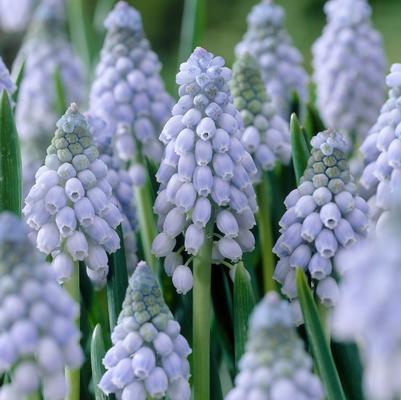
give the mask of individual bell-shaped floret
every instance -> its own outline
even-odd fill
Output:
[[[158,216],[158,223],[161,233],[154,239],[152,249],[156,257],[166,257],[165,268],[168,275],[173,274],[173,283],[181,282],[177,290],[184,293],[191,289],[192,281],[189,268],[182,263],[182,255],[178,252],[180,235],[183,235],[185,252],[189,255],[197,255],[205,240],[209,240],[214,231],[216,239],[214,252],[217,262],[225,258],[236,262],[242,257],[242,253],[254,249],[254,239],[250,230],[255,225],[256,196],[251,183],[257,169],[252,158],[240,141],[241,117],[233,105],[228,85],[231,75],[230,69],[224,66],[223,58],[217,57],[201,48],[197,48],[186,62],[182,64],[176,78],[179,89],[180,99],[172,110],[173,115],[166,124],[161,133],[160,139],[166,147],[162,162],[156,175],[160,187],[154,206],[154,210]],[[185,266],[176,270],[176,266]]]
[[[244,130],[241,137],[241,141],[246,149],[252,156],[258,169],[258,176],[264,171],[273,169],[277,161],[288,164],[291,156],[290,134],[287,122],[283,118],[277,114],[274,106],[267,95],[258,65],[255,59],[248,53],[244,53],[238,58],[233,67],[233,78],[231,82],[231,90],[234,100],[234,106],[240,111],[244,124]]]
[[[348,134],[355,135],[360,141],[365,137],[377,117],[384,99],[385,83],[386,59],[380,34],[372,28],[370,17],[371,9],[367,0],[330,0],[325,5],[324,9],[327,16],[327,24],[323,31],[322,35],[315,43],[312,49],[313,55],[314,77],[317,88],[317,104],[321,115],[327,127],[339,130]]]
[[[386,82],[389,89],[389,96],[382,108],[376,123],[363,143],[360,150],[363,154],[365,166],[359,182],[364,196],[368,199],[368,203],[370,207],[370,217],[373,225],[388,217],[388,210],[393,202],[400,201],[401,173],[401,115],[400,111],[401,93],[401,64],[393,64],[390,73],[387,77]]]
[[[333,334],[338,340],[355,341],[359,346],[364,366],[364,385],[366,398],[370,400],[391,400],[401,397],[401,383],[399,377],[399,373],[401,365],[401,321],[400,317],[401,299],[401,249],[400,210],[398,204],[398,209],[392,209],[387,219],[376,232],[370,232],[368,239],[360,242],[354,249],[340,252],[337,264],[342,274],[341,278],[339,301],[333,312]]]
[[[0,94],[5,90],[8,94],[10,97],[15,90],[15,85],[11,78],[8,70],[4,63],[2,58],[0,56]]]
[[[279,257],[273,277],[282,284],[282,293],[292,300],[297,297],[295,280],[296,268],[302,268],[312,280],[317,295],[321,302],[327,306],[332,306],[338,301],[338,287],[333,272],[333,258],[339,249],[351,247],[361,236],[365,236],[368,228],[368,207],[366,202],[356,194],[356,187],[350,174],[349,167],[346,157],[348,144],[338,132],[328,130],[320,133],[311,140],[312,149],[310,157],[299,187],[291,191],[285,200],[287,210],[280,220],[281,234],[272,251]]]
[[[312,372],[312,360],[304,348],[303,342],[297,335],[293,310],[288,302],[281,300],[276,293],[269,292],[255,308],[252,313],[249,321],[248,334],[245,352],[239,362],[239,372],[235,379],[235,387],[226,395],[225,400],[251,400],[255,399],[284,400],[297,399],[320,400],[324,398],[323,389],[319,379]]]
[[[118,157],[125,161],[137,158],[139,153],[143,153],[150,159],[159,163],[162,155],[162,145],[157,139],[162,127],[171,114],[172,100],[165,90],[159,74],[161,66],[157,56],[151,49],[149,42],[145,37],[141,17],[137,10],[131,7],[125,1],[119,1],[108,16],[105,22],[107,33],[103,48],[101,52],[101,58],[96,70],[96,77],[92,87],[90,99],[90,110],[106,121],[115,136]],[[129,134],[117,135],[117,130],[124,129],[124,125]]]
[[[99,157],[98,151],[92,140],[87,121],[78,111],[77,106],[73,103],[62,118],[57,123],[57,129],[51,144],[48,148],[45,163],[37,172],[35,177],[36,181],[25,200],[26,205],[23,211],[29,226],[36,232],[36,243],[39,250],[53,257],[53,265],[57,272],[60,281],[68,280],[72,274],[73,262],[83,261],[87,268],[87,274],[97,288],[105,284],[108,271],[108,262],[107,253],[114,253],[121,245],[115,229],[123,220],[119,208],[113,203],[112,188],[107,179],[108,169],[106,165]]]
[[[46,154],[46,149],[53,133],[54,126],[58,119],[56,108],[55,74],[59,72],[67,102],[81,103],[84,97],[84,67],[75,54],[67,39],[64,28],[64,2],[59,0],[42,1],[37,8],[21,49],[13,66],[13,76],[18,75],[22,64],[25,63],[23,78],[20,87],[16,112],[16,123],[21,142],[24,188],[26,193],[34,183],[34,173],[40,166],[42,161]]]
[[[245,53],[250,53],[256,58],[261,69],[263,79],[268,94],[271,98],[279,114],[286,119],[289,118],[291,100],[294,92],[297,93],[301,101],[305,101],[307,94],[307,88],[308,78],[306,73],[302,66],[302,57],[299,51],[293,46],[292,41],[284,27],[284,20],[285,16],[282,7],[276,4],[271,0],[263,0],[253,7],[247,19],[248,25],[248,30],[240,43],[236,46],[235,50],[237,57]]]
[[[124,400],[139,400],[167,398],[171,400],[189,400],[191,395],[189,383],[189,364],[187,360],[191,350],[186,340],[180,333],[180,325],[174,319],[163,298],[155,276],[145,262],[139,262],[130,280],[117,325],[114,329],[111,338],[113,345],[104,357],[103,361],[106,371],[98,385],[105,394],[115,393],[117,398]]]
[[[112,144],[112,135],[105,121],[89,112],[86,115],[94,143],[98,149],[99,153],[99,159],[103,161],[108,168],[106,179],[112,189],[112,202],[119,208],[123,218],[122,225],[126,258],[128,271],[130,274],[138,261],[136,253],[137,249],[137,245],[135,237],[135,232],[137,229],[137,221],[136,208],[132,180],[129,174],[123,167],[122,162],[115,154]]]
[[[6,212],[0,214],[0,365],[0,374],[7,373],[10,379],[0,387],[0,398],[10,400],[25,399],[41,390],[45,400],[62,400],[66,398],[68,389],[64,371],[66,367],[72,370],[79,368],[83,361],[83,354],[79,344],[80,334],[74,323],[79,313],[79,307],[57,283],[54,272],[33,247],[24,224],[13,214]]]
[[[0,0],[0,30],[11,33],[24,31],[31,17],[32,12],[34,8],[38,2],[37,0]]]

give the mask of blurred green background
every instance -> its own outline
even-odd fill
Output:
[[[146,33],[154,49],[159,55],[164,67],[162,73],[170,92],[175,93],[174,78],[177,67],[181,20],[183,10],[184,0],[128,0],[131,4],[139,10],[142,15]],[[226,59],[228,65],[232,64],[234,57],[233,47],[241,38],[246,29],[246,17],[252,6],[259,1],[253,0],[206,0],[205,25],[201,45],[216,54],[221,55]],[[276,3],[282,5],[286,12],[286,26],[295,44],[303,53],[307,70],[311,71],[310,63],[311,59],[310,49],[313,42],[320,34],[325,21],[323,10],[324,0],[276,0]],[[401,62],[401,34],[399,29],[401,20],[401,0],[370,0],[373,10],[373,19],[374,25],[382,34],[389,64],[397,61]],[[0,53],[5,57],[8,64],[10,64],[22,37],[2,34],[0,40]],[[95,18],[97,27],[101,25],[102,13],[98,11],[97,20],[94,16],[97,2],[101,1],[106,8],[112,4],[113,0],[84,0],[84,5],[87,13]],[[99,34],[99,45],[101,40],[101,34]]]

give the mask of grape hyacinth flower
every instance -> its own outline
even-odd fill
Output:
[[[270,291],[255,308],[250,317],[246,350],[239,362],[239,372],[235,379],[235,387],[226,395],[225,400],[240,400],[263,399],[275,400],[294,399],[322,400],[324,396],[323,390],[320,380],[312,372],[312,360],[304,348],[303,342],[297,335],[293,311],[289,303],[280,299],[276,293]]]
[[[214,257],[216,263],[225,259],[235,262],[242,258],[242,253],[254,249],[254,239],[251,229],[255,225],[256,197],[252,184],[253,176],[257,173],[257,169],[251,157],[240,140],[241,117],[233,105],[228,84],[231,77],[231,70],[224,66],[224,59],[214,55],[201,48],[196,48],[188,61],[182,64],[176,78],[179,89],[180,99],[172,110],[173,115],[162,130],[160,139],[166,146],[162,162],[156,175],[160,187],[153,210],[158,214],[158,225],[161,232],[154,238],[152,250],[157,257],[166,257],[164,265],[166,273],[173,276],[173,282],[178,292],[186,294],[192,287],[192,276],[190,268],[185,264],[178,243],[180,235],[183,235],[185,252],[189,255],[196,256],[204,244],[211,239],[215,224],[218,232],[214,248]]]
[[[370,211],[370,217],[373,227],[388,217],[388,211],[391,205],[395,200],[399,200],[399,188],[401,184],[401,116],[399,108],[399,104],[401,100],[401,64],[392,64],[391,71],[387,77],[386,82],[389,89],[389,96],[382,108],[376,123],[361,146],[365,166],[361,177],[359,183],[364,194],[368,200]]]
[[[105,121],[89,112],[84,115],[87,119],[94,143],[99,151],[99,159],[103,161],[108,168],[106,179],[112,189],[112,201],[119,209],[123,217],[122,227],[127,266],[128,272],[132,274],[134,266],[138,263],[137,254],[137,246],[135,238],[135,233],[137,229],[137,218],[132,179],[128,173],[123,167],[121,160],[116,156],[112,143],[112,134]]]
[[[90,108],[92,112],[106,121],[114,135],[117,154],[123,161],[140,161],[141,153],[145,154],[149,159],[159,163],[162,155],[162,144],[156,139],[162,127],[171,114],[172,99],[166,92],[159,74],[161,66],[157,56],[151,49],[149,42],[145,36],[140,14],[125,2],[120,0],[108,16],[105,22],[107,33],[103,48],[101,52],[101,58],[96,70],[96,77],[92,87],[90,98]]]
[[[345,133],[354,135],[360,140],[364,139],[379,113],[380,108],[384,100],[385,84],[386,59],[380,35],[371,25],[371,8],[366,0],[329,0],[324,7],[328,22],[321,36],[312,47],[313,57],[314,77],[317,87],[317,104],[322,117],[327,127],[340,130]]]
[[[241,137],[241,141],[247,151],[251,154],[258,169],[258,176],[259,180],[263,171],[272,170],[278,161],[284,164],[288,164],[291,156],[291,149],[289,129],[287,122],[276,113],[276,109],[267,95],[258,65],[255,59],[248,53],[243,53],[237,60],[233,66],[233,78],[231,82],[231,91],[234,101],[234,106],[239,110],[244,123],[244,130]]]
[[[132,400],[160,399],[166,397],[172,400],[189,400],[191,395],[189,383],[189,364],[187,360],[191,350],[186,340],[180,333],[180,324],[175,321],[162,296],[156,279],[151,270],[145,262],[139,262],[130,280],[117,325],[111,336],[113,345],[103,358],[103,363],[107,370],[98,385],[105,394],[115,393],[118,399],[125,400]]]
[[[46,153],[46,148],[51,138],[53,128],[59,117],[55,109],[56,99],[54,80],[55,75],[58,70],[65,90],[66,101],[80,103],[84,97],[84,67],[77,57],[67,39],[64,28],[64,2],[59,0],[48,0],[41,2],[37,8],[21,49],[13,66],[13,75],[15,76],[19,73],[22,63],[25,63],[23,79],[20,86],[18,103],[16,107],[16,125],[20,136],[23,168],[24,188],[27,193],[34,181],[33,173],[39,168]]]
[[[279,114],[286,119],[289,118],[290,110],[290,103],[292,98],[293,92],[297,93],[302,102],[306,101],[308,77],[302,66],[302,57],[299,51],[294,47],[290,38],[284,27],[284,22],[285,14],[282,8],[271,0],[263,0],[253,7],[247,19],[248,25],[248,30],[240,43],[236,45],[235,52],[237,56],[250,52],[257,60],[261,69],[263,80],[266,86],[267,93],[271,98]]]
[[[373,400],[391,400],[397,398],[401,395],[401,383],[399,377],[399,373],[401,365],[401,324],[399,311],[401,306],[401,260],[400,243],[401,239],[400,220],[400,211],[399,207],[391,210],[388,218],[382,225],[380,231],[370,233],[368,238],[360,243],[351,251],[344,251],[339,254],[337,264],[341,268],[342,276],[339,301],[334,310],[333,319],[333,333],[339,340],[354,341],[358,343],[365,366],[364,379],[364,387],[367,398]]]
[[[0,56],[0,94],[5,90],[9,96],[10,97],[13,93],[15,90],[15,85],[11,78],[8,70],[4,63],[2,58]]]
[[[62,118],[57,123],[57,129],[51,144],[48,148],[45,163],[35,175],[36,182],[30,191],[25,201],[26,205],[23,211],[29,226],[36,232],[36,244],[40,251],[53,257],[53,266],[56,270],[60,281],[70,280],[74,267],[73,262],[84,261],[89,278],[96,287],[102,287],[106,282],[108,271],[107,253],[114,253],[120,246],[120,240],[114,229],[123,221],[119,208],[112,202],[112,188],[107,179],[108,169],[106,165],[99,157],[97,148],[93,144],[87,121],[78,111],[77,106],[73,103]]]
[[[38,2],[38,0],[0,0],[0,29],[6,32],[14,33],[15,32],[20,32],[26,29],[27,24],[28,24],[31,17],[32,12],[34,8]]]
[[[317,296],[323,305],[332,306],[338,301],[338,286],[333,274],[333,258],[340,248],[347,248],[353,245],[361,236],[365,236],[368,228],[368,205],[356,192],[356,187],[350,174],[346,155],[348,148],[348,144],[338,132],[329,130],[320,133],[311,140],[312,147],[311,154],[305,171],[298,188],[291,191],[285,200],[287,210],[279,222],[281,229],[281,235],[274,246],[273,251],[279,258],[274,274],[274,279],[283,284],[282,293],[292,300],[297,297],[295,278],[296,268],[302,268],[312,280]]]
[[[83,354],[79,344],[80,334],[73,323],[79,312],[78,306],[56,282],[54,272],[42,259],[30,242],[24,225],[15,215],[4,211],[0,216],[0,313],[1,317],[0,330],[0,374],[8,372],[11,380],[0,388],[0,399],[9,400],[23,399],[41,389],[45,400],[63,400],[67,396],[68,388],[64,373],[65,366],[71,369],[79,368],[83,361]]]

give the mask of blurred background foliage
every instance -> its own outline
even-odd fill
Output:
[[[171,93],[175,95],[176,89],[174,83],[178,60],[178,49],[180,38],[180,31],[184,0],[128,0],[142,15],[145,31],[154,49],[158,54],[163,64],[162,74]],[[241,38],[246,29],[246,17],[252,7],[259,0],[204,0],[206,5],[205,16],[205,25],[201,45],[216,54],[223,56],[229,66],[234,60],[234,46]],[[295,44],[304,55],[306,68],[311,72],[311,45],[320,34],[325,22],[323,11],[324,0],[276,0],[276,3],[282,5],[286,11],[286,26]],[[401,49],[399,32],[401,9],[401,0],[370,0],[373,10],[373,19],[374,25],[382,34],[385,48],[389,63],[400,62]],[[113,5],[113,0],[82,0],[86,13],[92,18],[93,22],[99,33],[95,41],[97,46],[101,46],[102,38],[102,22],[108,10]],[[10,65],[18,49],[22,36],[8,35],[0,33],[0,53]]]

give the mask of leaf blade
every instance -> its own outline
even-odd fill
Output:
[[[301,178],[306,168],[308,160],[310,155],[307,144],[303,135],[301,126],[297,117],[295,113],[291,115],[290,126],[291,139],[292,151],[292,160],[295,173],[296,177],[297,184],[299,184]]]
[[[92,335],[91,346],[91,358],[92,378],[94,387],[95,399],[98,400],[106,400],[109,398],[99,389],[98,385],[105,371],[102,362],[102,360],[105,354],[105,349],[101,325],[97,324],[94,330]]]

